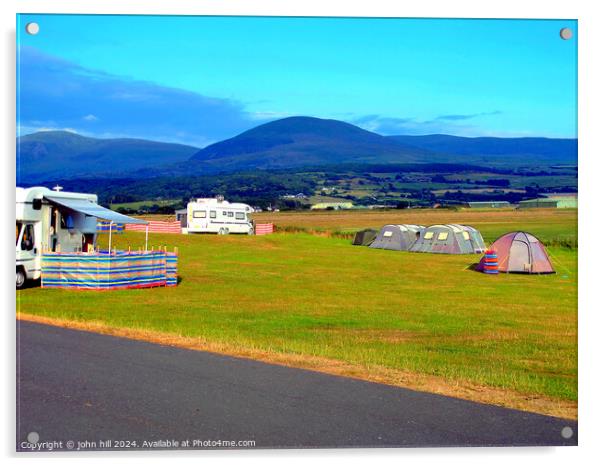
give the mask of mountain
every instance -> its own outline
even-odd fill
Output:
[[[112,175],[121,175],[126,176],[132,172],[143,169],[158,168],[187,160],[199,149],[190,146],[136,139],[96,139],[64,131],[45,131],[23,136],[17,139],[17,183],[31,183],[60,178],[64,179],[69,178]]]
[[[191,159],[202,166],[225,171],[253,169],[270,169],[350,163],[403,163],[420,162],[430,156],[429,162],[439,161],[437,156],[426,150],[373,133],[341,121],[304,117],[290,117],[263,124],[230,139],[213,144],[197,152]]]
[[[341,121],[306,117],[291,117],[263,124],[231,138],[200,149],[190,146],[136,139],[97,139],[62,131],[39,132],[17,138],[17,184],[29,184],[47,181],[97,177],[147,178],[154,176],[176,176],[209,174],[220,172],[251,171],[258,169],[284,169],[324,165],[361,164],[380,164],[443,163],[510,166],[577,164],[577,139],[465,137],[442,135],[414,136],[383,136]]]
[[[480,137],[470,138],[439,134],[420,136],[389,136],[389,139],[408,145],[439,153],[461,156],[463,161],[469,158],[472,163],[498,161],[511,159],[529,165],[529,161],[539,163],[577,163],[577,139],[558,139],[538,137],[507,138],[487,137]]]

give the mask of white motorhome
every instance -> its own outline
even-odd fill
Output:
[[[231,203],[220,197],[216,198],[200,198],[188,203],[187,208],[186,233],[205,233],[228,234],[232,233],[253,235],[254,231],[253,224],[250,218],[250,214],[254,211],[252,207],[246,204],[240,203]]]
[[[41,276],[41,255],[43,251],[66,252],[85,252],[96,246],[97,230],[97,222],[99,218],[116,223],[147,223],[147,222],[122,215],[97,205],[97,195],[60,191],[58,187],[54,191],[45,187],[17,188],[16,187],[16,288],[22,288],[27,279],[36,280]]]

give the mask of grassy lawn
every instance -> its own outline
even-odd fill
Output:
[[[95,322],[117,328],[133,328],[202,339],[227,348],[255,350],[267,353],[339,361],[356,368],[357,375],[370,379],[370,373],[392,373],[384,381],[395,383],[395,372],[430,378],[431,382],[480,390],[502,391],[491,402],[573,417],[577,411],[553,409],[555,405],[576,406],[577,394],[577,250],[553,246],[548,248],[558,273],[547,276],[502,275],[489,276],[467,269],[479,256],[418,254],[355,247],[342,238],[296,233],[258,237],[236,236],[150,235],[154,244],[180,247],[179,274],[182,280],[177,288],[102,292],[80,292],[31,288],[17,293],[21,313],[75,321]],[[519,226],[545,239],[576,236],[576,211],[535,211],[453,212],[421,211],[377,212],[265,213],[259,221],[272,220],[276,223],[305,227],[354,229],[391,223],[468,223],[480,228],[488,241]],[[116,234],[117,248],[144,244],[144,233]],[[503,399],[505,391],[523,395],[522,405]],[[545,409],[528,403],[535,398],[550,400]],[[438,391],[433,387],[423,384],[422,389]],[[403,384],[412,386],[412,376]]]

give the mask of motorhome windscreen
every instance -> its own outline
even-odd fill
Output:
[[[20,222],[16,222],[16,245],[20,244],[19,243],[19,239],[21,232],[22,227],[22,223]]]

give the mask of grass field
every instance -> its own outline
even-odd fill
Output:
[[[520,229],[527,230],[549,244],[564,240],[576,244],[577,238],[577,211],[573,209],[462,209],[456,211],[444,209],[404,209],[381,211],[375,210],[302,212],[263,212],[252,215],[258,223],[273,222],[279,227],[305,229],[309,231],[335,231],[350,232],[369,227],[378,228],[385,224],[401,224],[406,223],[427,225],[443,223],[455,223],[472,225],[480,231],[486,241],[491,242],[506,232]]]
[[[151,200],[139,201],[123,203],[114,203],[109,206],[111,209],[116,210],[120,208],[133,209],[139,209],[144,206],[151,206],[155,205],[162,206],[168,206],[176,204],[181,201],[177,199],[163,199],[161,200]]]
[[[577,249],[557,246],[548,247],[558,274],[545,276],[502,275],[488,276],[468,269],[479,256],[416,254],[351,246],[346,238],[300,232],[259,237],[237,236],[150,235],[154,245],[178,246],[180,252],[179,273],[182,281],[177,288],[104,292],[80,292],[32,288],[17,292],[20,313],[88,325],[93,329],[128,329],[163,341],[289,364],[572,418],[576,417],[577,383]],[[560,237],[576,242],[576,210],[533,210],[525,211],[426,211],[277,213],[256,215],[257,221],[274,221],[277,225],[318,231],[349,230],[392,223],[467,223],[480,228],[488,242],[507,231],[522,228],[551,243]],[[117,247],[140,246],[144,241],[144,233],[116,234]]]

